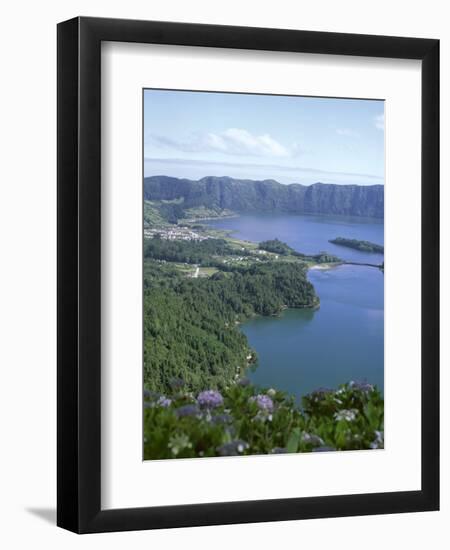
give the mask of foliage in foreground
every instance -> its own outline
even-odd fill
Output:
[[[273,389],[263,391],[243,379],[222,391],[208,390],[195,395],[191,393],[181,380],[173,380],[171,394],[163,395],[148,391],[144,392],[144,459],[182,458],[326,451],[384,448],[384,403],[380,392],[370,384],[350,382],[335,390],[321,388],[304,397],[302,401],[302,408],[297,407],[292,397]]]

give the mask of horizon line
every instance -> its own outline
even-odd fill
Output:
[[[150,178],[157,178],[162,177],[180,180],[185,180],[193,182],[197,182],[207,178],[216,178],[221,179],[226,178],[231,180],[255,182],[273,182],[283,186],[297,185],[304,187],[309,187],[315,185],[325,185],[348,186],[365,187],[380,186],[384,187],[384,183],[365,184],[348,183],[338,184],[340,183],[325,182],[319,181],[308,184],[293,182],[284,184],[272,178],[262,179],[238,178],[226,175],[217,176],[211,175],[203,176],[197,179],[186,178],[184,177],[172,176],[165,174],[155,174],[148,176],[144,176],[144,180]]]
[[[322,175],[334,179],[333,176],[339,178],[358,178],[372,180],[376,180],[378,184],[383,185],[385,176],[381,176],[373,174],[341,171],[332,171],[315,168],[274,164],[242,163],[219,161],[205,161],[197,159],[167,158],[160,158],[144,156],[143,161],[145,174],[145,164],[167,164],[179,167],[184,165],[194,167],[205,166],[227,168],[231,170],[236,169],[258,170],[259,172],[267,170],[286,173],[298,172],[312,176],[316,175],[319,177]],[[301,183],[294,181],[291,183],[296,183],[307,186],[312,184]],[[363,186],[368,184],[360,183],[359,185]],[[333,182],[337,185],[342,184]],[[283,185],[287,185],[280,182]]]

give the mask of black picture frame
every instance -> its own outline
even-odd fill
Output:
[[[58,124],[57,131],[58,153],[58,278],[57,469],[57,522],[59,526],[78,533],[85,533],[362,515],[439,510],[439,44],[439,40],[241,27],[78,17],[58,24]],[[101,331],[100,188],[101,67],[100,52],[102,41],[130,42],[391,58],[417,59],[422,61],[422,254],[421,417],[421,491],[414,491],[233,502],[105,510],[101,510],[101,431],[100,398],[101,393],[100,344]]]

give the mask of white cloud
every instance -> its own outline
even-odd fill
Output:
[[[245,129],[237,128],[229,128],[219,133],[194,134],[184,141],[180,141],[176,139],[155,135],[150,136],[152,143],[159,147],[170,148],[185,152],[218,152],[231,155],[281,158],[292,157],[298,155],[298,144],[294,144],[290,149],[286,147],[273,138],[268,134],[255,135]]]
[[[377,129],[384,131],[385,127],[384,121],[385,121],[384,113],[381,114],[376,116],[375,116],[374,120],[375,126]]]
[[[287,149],[268,134],[264,134],[257,136],[253,135],[246,130],[237,128],[228,128],[222,135],[222,137],[226,143],[230,151],[236,154],[242,153],[257,156],[288,157],[289,153]]]
[[[335,130],[338,135],[349,137],[355,137],[355,138],[359,137],[359,133],[355,131],[348,128],[339,128]]]

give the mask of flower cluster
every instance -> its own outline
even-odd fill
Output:
[[[255,403],[260,410],[266,412],[272,412],[274,408],[274,404],[271,398],[267,395],[262,394],[258,394],[258,395],[250,397],[250,402]]]
[[[368,393],[373,391],[374,390],[374,386],[373,385],[366,382],[350,381],[349,383],[349,387],[357,390],[362,392],[366,392]]]
[[[164,396],[160,396],[156,403],[158,407],[159,406],[165,408],[166,408],[170,406],[172,402],[172,400]]]
[[[335,413],[334,417],[336,421],[340,421],[343,420],[349,422],[350,422],[354,421],[358,412],[356,409],[343,409]]]
[[[159,394],[155,392],[151,392],[147,390],[144,390],[144,408],[148,408],[161,407],[165,408],[171,406],[172,400],[163,395]]]
[[[188,435],[184,434],[178,434],[171,436],[168,443],[168,447],[173,455],[176,456],[183,450],[192,448],[192,444],[189,439]]]
[[[380,392],[369,384],[355,382],[342,385],[336,390],[322,388],[304,397],[301,408],[292,397],[279,390],[258,388],[249,383],[236,383],[220,389],[206,389],[194,396],[189,386],[179,380],[169,385],[164,394],[144,390],[144,459],[185,458],[309,452],[321,452],[364,449],[379,449],[384,447],[384,402]]]
[[[223,405],[223,398],[220,392],[213,390],[205,390],[198,394],[197,401],[201,408],[212,409]]]
[[[196,416],[201,412],[196,404],[188,404],[182,406],[175,409],[175,413],[178,418],[187,417],[194,417]]]

